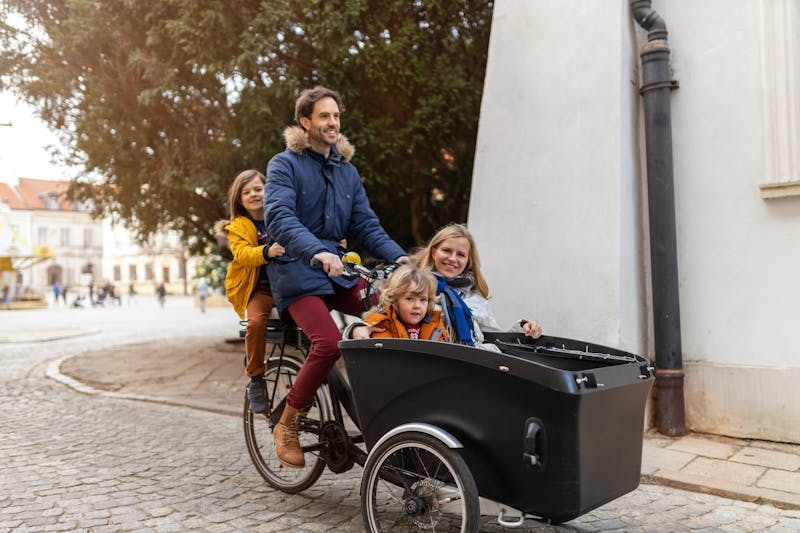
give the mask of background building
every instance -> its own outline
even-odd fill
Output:
[[[127,294],[132,283],[138,292],[153,295],[155,287],[163,281],[169,294],[192,294],[197,258],[189,256],[179,238],[178,234],[174,232],[161,233],[153,236],[144,244],[136,243],[133,234],[123,226],[106,219],[103,223],[104,240],[106,244],[103,259],[103,272],[106,279],[123,288],[123,293]]]
[[[612,345],[653,356],[650,267],[639,51],[647,36],[632,18],[629,1],[580,2],[496,0],[495,6],[468,224],[475,233],[499,317],[509,324],[520,317],[540,319],[546,332]],[[800,2],[792,0],[654,0],[653,7],[667,23],[673,77],[680,85],[671,98],[681,317],[687,424],[691,430],[800,443],[800,352],[797,345],[800,308],[800,178]]]
[[[22,268],[18,268],[15,274],[13,294],[18,297],[22,294],[48,296],[53,285],[58,283],[60,287],[86,287],[94,273],[99,273],[103,251],[102,222],[91,217],[91,206],[75,203],[66,199],[65,192],[68,186],[67,182],[20,178],[15,188],[3,183],[2,194],[3,202],[8,208],[8,217],[13,230],[11,239],[37,250],[46,249],[50,258]]]
[[[94,219],[91,215],[91,206],[72,202],[65,198],[68,182],[20,178],[16,187],[0,182],[0,237],[3,251],[8,248],[28,250],[31,257],[45,249],[47,258],[21,262],[17,261],[16,266],[23,265],[14,272],[6,270],[1,281],[12,286],[12,298],[43,298],[49,301],[53,299],[53,284],[68,289],[67,297],[69,302],[79,295],[89,297],[89,286],[93,286],[92,295],[96,300],[99,287],[114,286],[117,296],[124,297],[129,293],[131,284],[139,294],[153,294],[157,283],[164,282],[169,294],[192,294],[196,259],[189,257],[175,232],[156,235],[143,245],[136,244],[130,231],[120,224],[114,224],[108,219]]]

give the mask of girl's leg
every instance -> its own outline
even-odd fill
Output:
[[[337,344],[341,337],[339,329],[330,315],[328,307],[322,297],[316,296],[307,296],[295,302],[288,307],[289,312],[295,322],[311,340],[311,349],[303,364],[287,397],[287,403],[297,409],[301,409],[310,403],[316,391],[323,382],[328,372],[334,365],[340,354]]]
[[[250,378],[263,376],[265,369],[264,359],[265,355],[266,329],[268,318],[273,307],[273,298],[269,291],[257,285],[252,294],[247,306],[247,314],[248,322],[245,337],[246,367],[246,373]]]

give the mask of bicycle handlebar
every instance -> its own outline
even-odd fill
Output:
[[[368,268],[353,262],[343,261],[344,271],[341,276],[346,279],[351,280],[361,277],[368,281],[375,281],[387,278],[396,269],[401,265],[395,263],[391,263],[377,268]],[[312,268],[322,268],[322,263],[313,257],[309,263]]]

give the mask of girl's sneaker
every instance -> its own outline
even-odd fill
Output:
[[[267,397],[265,383],[262,381],[250,380],[247,386],[247,394],[250,410],[254,413],[265,413],[267,410]]]

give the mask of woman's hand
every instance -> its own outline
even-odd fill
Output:
[[[368,339],[370,338],[373,332],[382,332],[386,330],[375,326],[358,326],[352,329],[351,338],[359,340]]]
[[[270,258],[281,256],[285,254],[285,248],[281,245],[276,242],[269,247],[267,255],[269,259]]]
[[[535,339],[540,337],[542,334],[542,330],[540,325],[535,321],[529,321],[524,323],[522,327],[524,332],[526,336],[529,336]]]

